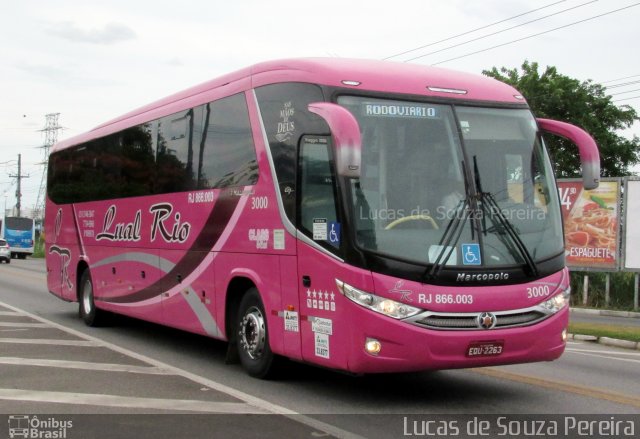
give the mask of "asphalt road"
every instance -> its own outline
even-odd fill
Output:
[[[631,318],[629,317],[624,317],[603,315],[595,315],[579,310],[572,310],[570,317],[571,320],[576,322],[595,323],[605,325],[636,327],[640,332],[640,318],[636,317]]]
[[[22,428],[26,423],[43,431],[64,430],[66,437],[157,437],[360,437],[382,438],[411,436],[444,437],[477,437],[484,426],[516,438],[529,426],[552,426],[555,418],[561,430],[555,437],[562,437],[562,426],[569,428],[575,417],[587,427],[607,422],[620,430],[628,420],[634,422],[634,436],[640,427],[640,352],[578,342],[569,342],[566,353],[556,362],[464,370],[355,377],[290,362],[280,380],[264,381],[249,378],[238,365],[225,365],[226,344],[210,339],[130,319],[118,319],[111,327],[87,328],[77,316],[77,305],[64,302],[47,293],[43,261],[28,259],[0,265],[0,437],[4,428]]]

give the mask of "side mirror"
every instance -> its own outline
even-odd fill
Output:
[[[566,138],[576,144],[579,150],[582,169],[583,185],[586,190],[598,188],[600,177],[600,158],[597,145],[593,138],[585,131],[574,125],[558,121],[547,119],[537,119],[539,127],[544,131]]]
[[[336,160],[336,166],[338,175],[347,177],[356,178],[360,177],[361,173],[361,137],[359,124],[353,115],[346,109],[336,104],[324,102],[316,102],[308,104],[308,110],[322,117],[328,124],[334,139],[334,153]]]

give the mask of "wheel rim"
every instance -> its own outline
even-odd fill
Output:
[[[239,335],[239,340],[242,350],[253,360],[259,359],[263,353],[266,340],[266,327],[263,314],[257,307],[254,306],[249,308],[240,322]]]
[[[89,315],[92,311],[93,303],[93,298],[92,285],[90,281],[86,281],[83,287],[83,294],[82,301],[83,311],[85,315]]]

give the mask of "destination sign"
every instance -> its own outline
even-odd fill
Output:
[[[437,108],[423,105],[407,105],[389,104],[363,103],[364,115],[368,117],[383,117],[406,118],[439,118],[439,112]]]

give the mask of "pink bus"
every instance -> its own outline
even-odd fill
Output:
[[[598,186],[599,156],[595,143],[583,130],[565,123],[534,118],[522,96],[512,87],[485,77],[418,65],[339,59],[298,59],[262,63],[165,98],[56,145],[50,153],[45,227],[48,287],[55,296],[79,303],[79,313],[88,326],[98,325],[109,311],[225,340],[251,376],[267,377],[280,357],[359,374],[471,367],[558,359],[564,350],[568,318],[569,278],[565,263],[560,206],[551,162],[540,134],[544,131],[570,139],[579,149],[586,188]]]

